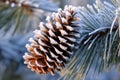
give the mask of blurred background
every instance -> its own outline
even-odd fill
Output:
[[[51,14],[51,12],[56,12],[59,7],[62,8],[66,5],[82,6],[86,6],[86,4],[93,4],[95,0],[0,0],[0,80],[57,80],[58,77],[59,79],[59,74],[56,73],[55,76],[51,76],[50,74],[44,75],[40,75],[35,73],[31,71],[23,64],[24,62],[23,58],[22,57],[27,50],[26,50],[25,46],[28,41],[29,37],[33,36],[33,30],[37,29],[40,21],[45,21],[45,18],[46,16]],[[105,71],[99,74],[98,76],[96,73],[96,77],[91,77],[88,73],[86,80],[120,80],[120,72],[118,72],[113,69],[112,69],[107,72]],[[111,2],[110,1],[110,0],[105,0],[107,1]]]

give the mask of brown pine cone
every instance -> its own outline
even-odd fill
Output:
[[[34,38],[29,38],[30,44],[27,44],[26,47],[29,53],[24,53],[26,54],[22,57],[25,59],[25,64],[27,64],[28,68],[32,69],[31,70],[41,74],[46,74],[50,72],[53,76],[55,70],[60,71],[63,67],[64,69],[65,64],[70,61],[70,58],[73,53],[72,50],[73,49],[76,47],[77,41],[80,36],[79,31],[79,27],[77,21],[78,23],[78,18],[76,18],[77,10],[75,7],[71,6],[66,6],[64,10],[58,9],[58,13],[53,13],[52,16],[49,16],[46,18],[47,22],[45,23],[41,22],[40,25],[40,30],[35,30],[34,33],[35,33]]]

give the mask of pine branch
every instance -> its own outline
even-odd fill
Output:
[[[57,6],[57,4],[54,4],[50,1],[46,1],[46,2],[43,0],[40,1],[36,0],[32,1],[26,0],[18,0],[20,1],[16,0],[2,0],[3,3],[10,4],[12,8],[13,7],[15,6],[22,7],[32,10],[31,11],[33,10],[31,9],[40,9],[48,11],[52,11],[53,12],[54,11],[55,13],[58,7]],[[45,7],[43,7],[47,4],[50,4],[48,5]],[[44,3],[44,4],[43,5],[43,3]]]
[[[81,79],[85,79],[87,75],[91,69],[92,67],[93,69],[93,75],[98,74],[96,73],[100,74],[106,67],[106,69],[110,69],[113,66],[120,68],[119,65],[120,56],[119,58],[120,51],[119,53],[120,46],[119,29],[118,31],[119,27],[118,16],[117,19],[114,21],[116,14],[115,10],[116,12],[117,7],[116,7],[109,3],[105,2],[103,3],[98,0],[97,0],[95,6],[94,4],[94,8],[88,4],[87,9],[83,7],[80,7],[80,24],[79,22],[81,35],[80,42],[79,46],[80,45],[78,50],[74,55],[71,62],[69,63],[65,69],[64,68],[62,73],[61,71],[62,78],[63,77],[66,79],[72,80],[74,79],[79,80],[81,77]],[[113,28],[111,28],[112,26],[113,24]]]
[[[0,2],[0,22],[1,20],[0,25],[0,32],[2,33],[1,36],[2,38],[3,36],[7,37],[7,38],[16,33],[26,33],[36,28],[37,28],[37,26],[39,23],[41,19],[43,19],[46,14],[47,14],[49,13],[44,11],[44,10],[51,11],[55,11],[57,7],[57,5],[55,5],[49,1],[45,1],[39,0],[41,1],[35,0],[31,1],[25,0],[26,1],[22,0],[3,0],[1,1]],[[45,5],[45,4],[51,4],[47,6],[49,7],[47,9]]]

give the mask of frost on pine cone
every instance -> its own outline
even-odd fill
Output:
[[[74,49],[76,46],[78,38],[80,37],[78,25],[78,18],[76,17],[77,9],[75,7],[71,6],[66,6],[64,10],[58,9],[58,13],[52,13],[52,15],[47,17],[46,20],[48,21],[45,23],[41,22],[40,25],[40,30],[35,30],[34,33],[35,33],[34,38],[29,38],[30,44],[27,44],[26,47],[29,53],[24,53],[26,54],[22,57],[25,59],[25,64],[27,64],[28,68],[32,69],[31,70],[41,74],[46,74],[50,72],[53,76],[55,70],[60,71],[61,71],[62,68],[64,68],[66,63],[69,62],[71,55],[73,54],[72,49]]]

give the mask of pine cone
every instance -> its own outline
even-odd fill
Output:
[[[79,31],[78,22],[77,24],[78,20],[76,17],[77,9],[75,7],[71,6],[66,6],[64,10],[58,9],[58,13],[53,13],[52,16],[49,16],[46,18],[47,22],[45,23],[41,22],[40,25],[40,30],[36,30],[34,31],[35,35],[34,38],[29,38],[30,44],[27,44],[26,47],[29,53],[25,53],[25,55],[23,56],[25,60],[25,64],[27,64],[28,68],[32,69],[31,70],[41,74],[45,74],[50,72],[53,76],[55,70],[60,71],[63,67],[64,69],[65,64],[70,61],[70,58],[73,53],[72,50],[73,49],[76,47],[77,41],[80,36]]]

